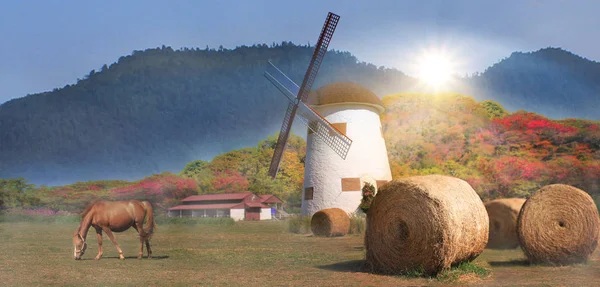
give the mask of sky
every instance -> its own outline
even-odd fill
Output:
[[[458,76],[480,72],[516,51],[533,51],[548,47],[560,47],[594,61],[600,61],[600,40],[598,36],[600,1],[525,0],[487,1],[473,1],[330,0],[283,1],[279,0],[216,1],[210,0],[185,1],[181,0],[161,1],[152,0],[138,1],[51,1],[9,0],[0,2],[0,102],[73,84],[92,70],[117,61],[119,57],[131,54],[135,50],[142,50],[166,45],[173,48],[218,47],[233,48],[237,46],[288,41],[298,44],[315,44],[327,13],[331,11],[342,16],[329,48],[337,50],[349,51],[361,61],[400,70],[414,76],[418,71],[416,59],[426,51],[441,50],[451,57]]]

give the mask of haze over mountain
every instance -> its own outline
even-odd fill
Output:
[[[226,151],[252,145],[279,130],[287,101],[262,75],[269,58],[296,82],[300,83],[314,47],[284,44],[244,46],[233,49],[184,49],[176,51],[168,47],[137,51],[98,71],[93,70],[76,84],[13,100],[0,105],[0,178],[24,177],[35,183],[53,185],[85,180],[104,179],[134,179],[163,171],[180,171],[190,160],[207,159]],[[567,116],[598,119],[599,95],[600,65],[559,49],[545,49],[532,53],[516,53],[480,74],[464,80],[461,87],[477,99],[495,99],[510,110],[525,109],[556,118]],[[380,95],[419,90],[419,82],[399,71],[360,62],[348,52],[331,51],[327,54],[314,87],[337,81],[352,81],[365,86]],[[305,129],[297,125],[295,132],[304,137]]]
[[[514,52],[507,58],[493,65],[481,73],[467,80],[465,92],[472,95],[496,100],[509,110],[525,110],[537,112],[552,118],[575,118],[600,119],[600,63],[592,61],[558,48],[547,48],[532,52]]]

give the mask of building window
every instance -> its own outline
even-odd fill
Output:
[[[347,127],[347,123],[332,123],[331,125],[344,135],[346,135]],[[333,137],[333,134],[329,134],[332,135]]]
[[[361,178],[343,178],[341,179],[342,191],[359,191],[361,190],[360,179]]]
[[[306,200],[312,200],[313,198],[314,192],[314,188],[312,187],[308,187],[306,188],[305,189],[304,199]]]

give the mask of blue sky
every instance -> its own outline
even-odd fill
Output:
[[[420,51],[440,47],[450,52],[458,63],[457,72],[462,75],[480,71],[516,51],[532,51],[549,46],[560,47],[595,61],[600,61],[600,37],[598,37],[600,1],[527,1],[388,1],[324,0],[284,1],[280,0],[216,1],[211,0],[183,1],[112,1],[8,1],[0,1],[0,102],[74,83],[92,70],[114,62],[121,56],[130,54],[134,50],[140,50],[166,45],[177,49],[183,47],[219,47],[233,48],[238,45],[290,41],[301,44],[315,43],[328,10],[342,16],[330,48],[351,52],[361,60],[380,66],[396,68],[408,74],[416,74],[414,59]]]

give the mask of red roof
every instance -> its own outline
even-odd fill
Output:
[[[267,208],[269,207],[259,202],[245,202],[246,206],[251,207],[256,207]]]
[[[250,192],[246,192],[244,193],[234,193],[216,194],[212,194],[196,195],[187,197],[183,200],[184,202],[195,201],[201,201],[222,200],[232,200],[237,199],[241,200],[253,194]]]
[[[269,207],[260,202],[255,201],[253,202],[249,201],[249,202],[234,203],[216,204],[210,204],[212,203],[204,204],[198,204],[180,205],[167,209],[170,210],[189,210],[212,209],[243,209],[246,207],[252,207],[269,208]]]
[[[261,202],[266,203],[282,203],[282,201],[274,195],[259,195],[261,199]]]
[[[181,205],[170,208],[167,210],[188,210],[209,209],[244,209],[244,205],[241,203],[230,203],[228,204],[209,204],[187,205]]]

